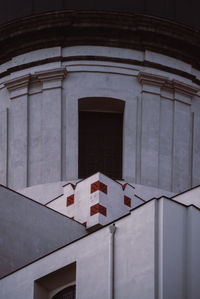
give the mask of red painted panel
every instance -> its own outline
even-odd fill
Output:
[[[96,204],[90,207],[90,215],[92,216],[98,213],[103,214],[101,215],[107,216],[107,209],[103,206],[99,204]]]
[[[69,206],[73,204],[74,204],[74,194],[72,194],[72,195],[67,197],[67,201],[66,205]]]
[[[131,207],[131,198],[130,198],[126,196],[124,196],[124,204],[128,206],[129,207]]]
[[[97,181],[91,184],[91,193],[98,191],[100,191],[106,194],[107,194],[107,185],[99,181]]]

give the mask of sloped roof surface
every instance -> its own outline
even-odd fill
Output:
[[[75,221],[52,210],[32,200],[2,186],[0,186],[0,277],[4,276],[13,271],[42,256],[51,252],[64,245],[66,245],[78,238],[83,237],[86,233],[84,226]]]

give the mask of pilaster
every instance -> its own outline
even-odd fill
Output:
[[[60,68],[56,69],[49,70],[37,72],[36,71],[35,75],[38,80],[42,82],[42,118],[43,122],[42,135],[42,156],[43,170],[42,170],[44,182],[50,182],[57,181],[61,180],[62,158],[62,82],[66,76],[67,72],[65,68]]]
[[[30,74],[23,76],[9,80],[10,81],[5,82],[5,86],[9,92],[11,103],[10,102],[8,125],[8,186],[12,188],[18,188],[18,189],[26,187],[28,184],[28,92],[31,75]]]
[[[159,181],[159,153],[160,131],[160,125],[159,127],[160,119],[161,90],[167,79],[167,77],[160,76],[142,72],[140,72],[138,76],[138,81],[140,82],[142,90],[141,93],[141,141],[140,145],[141,147],[140,178],[140,183],[145,185],[149,185],[153,186],[158,187]]]

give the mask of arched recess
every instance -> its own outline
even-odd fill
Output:
[[[79,109],[79,171],[78,169],[79,178],[85,178],[99,171],[114,179],[122,179],[122,167],[123,145],[123,117],[125,101],[111,98],[89,97],[91,98],[81,98],[78,103]]]
[[[63,299],[68,298],[67,296],[68,295],[71,296],[69,299],[75,299],[76,283],[76,263],[74,262],[61,268],[42,277],[35,281],[34,282],[34,299],[55,299],[59,298]],[[67,295],[63,297],[55,297],[58,295],[64,296],[65,293]]]
[[[67,287],[63,289],[53,296],[52,299],[75,299],[75,295],[76,289],[75,285],[73,285],[68,287]]]

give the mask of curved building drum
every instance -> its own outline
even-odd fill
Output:
[[[120,173],[117,178],[133,184],[145,186],[176,193],[190,188],[200,183],[200,137],[199,133],[200,117],[199,90],[200,83],[199,44],[199,32],[190,27],[160,18],[128,13],[64,10],[31,15],[44,9],[33,1],[29,11],[24,13],[27,17],[17,19],[0,27],[0,60],[1,64],[0,71],[1,130],[0,135],[0,182],[16,190],[22,190],[30,196],[42,190],[38,185],[51,184],[61,186],[63,182],[74,181],[83,178],[80,174],[80,111],[117,114],[121,113],[123,120],[121,141],[112,140],[116,148],[122,147],[118,157]],[[109,125],[97,133],[105,140]],[[106,165],[117,164],[109,158],[103,158]],[[78,103],[88,102],[83,110]],[[15,18],[19,15],[8,15],[7,19]],[[90,150],[92,153],[93,143],[91,138]],[[49,5],[47,10],[55,10]],[[123,102],[123,109],[119,106]],[[89,136],[86,143],[90,143]],[[99,150],[96,146],[95,153]]]

